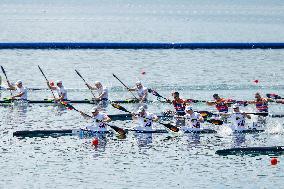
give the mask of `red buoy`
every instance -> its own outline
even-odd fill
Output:
[[[278,162],[277,158],[272,158],[271,161],[271,165],[276,165]]]
[[[97,146],[99,142],[98,139],[99,138],[94,138],[92,141],[92,145],[95,146]]]
[[[260,80],[253,80],[255,81],[253,82],[257,84],[259,81]]]

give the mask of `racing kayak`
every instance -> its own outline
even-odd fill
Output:
[[[24,100],[26,101],[19,100],[3,99],[5,100],[0,100],[0,104],[9,104],[13,102],[17,102],[21,103],[21,102],[25,103],[34,104],[54,104],[57,103],[52,100],[53,99],[36,100]],[[83,100],[69,100],[65,102],[69,103],[73,103],[88,104],[96,104],[100,102],[101,101],[97,101],[89,99],[85,99]],[[116,103],[139,103],[139,101],[135,99],[128,99],[124,100],[117,100],[111,101],[109,102]],[[147,101],[147,103],[153,103],[156,101]]]
[[[62,129],[58,130],[29,130],[15,131],[13,134],[14,137],[36,137],[61,136],[76,135],[91,136],[101,134],[107,134],[114,133],[110,130],[102,131],[97,131],[81,129]],[[145,133],[168,133],[168,131],[164,129],[159,129],[145,130],[125,129],[126,132]]]
[[[102,131],[96,131],[80,129],[61,129],[59,130],[29,130],[15,131],[13,134],[14,137],[38,137],[59,136],[72,135],[89,136],[93,136],[99,134],[107,134],[112,133],[112,130]],[[147,129],[143,130],[131,129],[125,129],[126,132],[143,133],[169,133],[169,131],[165,129],[150,129],[152,130]],[[185,131],[182,132],[186,133],[207,134],[213,133],[217,133],[217,131],[212,129],[189,129]],[[246,129],[248,130],[235,131],[238,133],[249,133],[262,132],[265,130]]]
[[[271,147],[245,147],[233,148],[218,150],[217,149],[216,154],[225,156],[228,155],[280,155],[284,153],[284,146],[273,146]]]

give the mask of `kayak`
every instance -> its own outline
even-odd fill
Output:
[[[26,102],[30,104],[52,104],[57,103],[52,100],[53,99],[36,100],[19,100],[3,99],[5,100],[0,100],[0,104],[8,104],[13,102],[18,101]],[[64,102],[71,103],[89,104],[96,104],[100,102],[101,101],[97,101],[89,99],[85,99],[83,100],[69,100]],[[135,99],[127,99],[123,100],[118,100],[110,101],[108,102],[117,103],[139,103],[139,101]],[[147,101],[147,103],[153,103],[156,101]]]
[[[15,131],[13,134],[14,137],[47,137],[51,136],[55,137],[60,136],[76,135],[85,136],[91,136],[100,134],[102,134],[100,135],[114,133],[110,130],[102,131],[97,131],[81,129],[62,129],[58,130],[29,130]],[[126,132],[145,133],[168,133],[168,131],[164,129],[143,130],[129,129],[125,129]]]
[[[284,146],[273,146],[271,147],[245,147],[233,148],[218,150],[217,149],[216,154],[224,156],[229,155],[280,155],[284,153]]]

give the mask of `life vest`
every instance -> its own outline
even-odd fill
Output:
[[[268,112],[268,104],[266,99],[265,98],[261,98],[261,100],[257,101],[256,101],[255,105],[256,103],[256,107],[259,112]]]
[[[228,109],[227,100],[223,98],[220,99],[215,101],[216,105],[216,109],[220,112],[226,112],[224,113],[228,112]]]
[[[185,111],[185,107],[186,105],[184,100],[183,99],[179,99],[177,100],[173,100],[172,102],[177,114],[183,114]]]

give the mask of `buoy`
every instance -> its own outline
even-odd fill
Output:
[[[97,146],[99,142],[98,139],[99,138],[94,138],[92,141],[92,145],[95,146]]]
[[[272,158],[271,161],[271,165],[276,165],[278,162],[277,158]]]
[[[257,84],[259,81],[260,80],[253,80],[255,81],[253,82]]]
[[[144,75],[147,73],[144,71],[142,71],[141,74]]]

